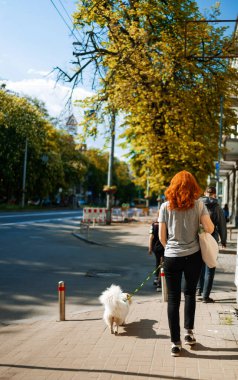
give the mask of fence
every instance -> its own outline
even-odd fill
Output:
[[[138,220],[150,221],[156,217],[157,213],[157,208],[127,208],[120,207],[116,208],[112,208],[111,213],[111,221],[122,221],[129,220],[133,219]],[[83,222],[88,224],[92,223],[105,224],[108,216],[109,210],[105,208],[91,207],[85,207],[83,210]]]
[[[152,221],[152,219],[156,218],[157,212],[157,208],[145,208],[147,207],[141,208],[128,208],[126,209],[122,207],[117,207],[119,208],[113,208],[112,211],[112,220],[115,221],[123,221],[127,219],[144,220]]]

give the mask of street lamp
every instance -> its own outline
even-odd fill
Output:
[[[107,184],[108,188],[112,188],[112,180],[113,166],[114,156],[115,136],[115,129],[116,119],[116,115],[114,110],[112,110],[111,115],[110,131],[111,133],[111,143],[109,155],[108,170],[108,177]],[[111,203],[112,198],[112,194],[111,192],[107,192],[106,197],[106,207],[108,211],[107,212],[107,218],[106,223],[109,224],[111,223],[111,213],[112,201]]]
[[[217,182],[216,191],[218,198],[219,196],[219,184],[220,170],[221,152],[222,138],[223,120],[223,96],[221,96],[220,99],[220,116],[219,133],[219,138],[218,155],[218,161],[216,164],[216,174]]]
[[[25,147],[24,158],[23,173],[23,177],[22,194],[22,208],[24,208],[25,204],[25,200],[26,184],[26,177],[27,161],[28,145],[28,140],[26,137],[25,142]]]

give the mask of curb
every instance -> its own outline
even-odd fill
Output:
[[[103,246],[107,246],[107,245],[99,243],[100,242],[96,242],[92,240],[89,240],[81,235],[77,233],[72,232],[72,235],[85,242],[89,244]]]
[[[81,235],[77,233],[74,233],[73,231],[72,235],[85,242],[89,244],[98,245],[103,245],[99,243],[91,240],[89,240]]]

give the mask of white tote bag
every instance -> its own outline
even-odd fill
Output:
[[[204,231],[202,227],[200,227],[198,232],[200,248],[201,250],[202,258],[205,263],[209,268],[213,268],[216,267],[216,263],[218,255],[219,249],[217,241],[216,241],[210,233]],[[200,223],[200,218],[203,206],[203,205],[200,201],[199,206],[199,221]]]

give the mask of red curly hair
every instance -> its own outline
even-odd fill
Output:
[[[165,192],[166,197],[169,202],[169,209],[171,210],[175,209],[182,210],[186,210],[192,208],[194,205],[195,200],[199,198],[202,192],[202,191],[193,175],[184,170],[177,173],[172,179],[169,186]]]

